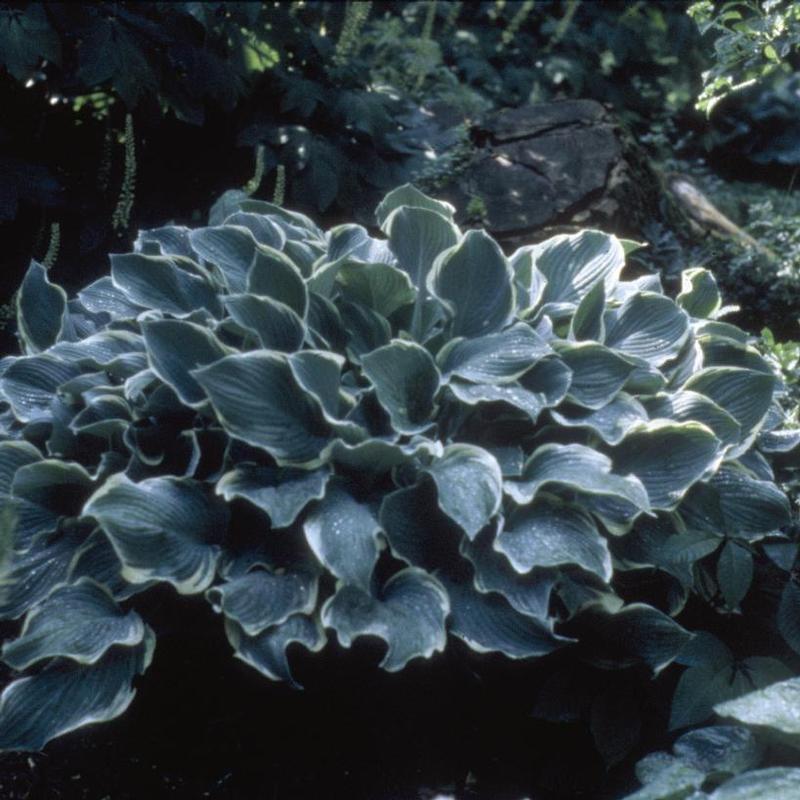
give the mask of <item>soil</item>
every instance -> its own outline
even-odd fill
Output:
[[[197,798],[216,800],[278,800],[327,797],[354,800],[422,800],[438,797],[503,800],[614,797],[629,778],[629,766],[606,775],[585,726],[543,723],[530,715],[543,674],[540,661],[523,664],[474,654],[456,643],[430,661],[418,660],[397,675],[376,668],[383,652],[377,640],[361,640],[350,651],[331,644],[319,655],[298,648],[290,653],[295,675],[306,688],[300,691],[269,681],[232,656],[219,619],[199,598],[181,598],[160,589],[148,600],[147,619],[158,631],[155,662],[140,680],[136,697],[125,715],[111,722],[88,727],[51,742],[42,753],[0,755],[0,796],[6,800],[123,800]]]

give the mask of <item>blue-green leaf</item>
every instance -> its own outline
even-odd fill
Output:
[[[533,252],[535,266],[544,276],[547,281],[542,297],[545,313],[560,315],[565,310],[573,310],[598,282],[604,282],[606,296],[611,293],[617,282],[624,263],[624,250],[616,237],[594,230],[585,230],[576,234],[556,236],[536,246]]]
[[[429,427],[434,409],[434,400],[440,386],[440,377],[434,361],[428,351],[414,343],[398,340],[393,341],[363,356],[362,363],[364,373],[374,386],[378,400],[389,414],[396,432],[409,434],[418,433]]]
[[[280,571],[274,572],[261,568],[255,568],[224,583],[207,589],[206,596],[216,611],[235,621],[248,636],[255,636],[275,625],[280,625],[296,613],[310,614],[316,606],[318,590],[318,576],[309,571]]]
[[[244,498],[267,514],[274,528],[286,528],[292,524],[306,505],[312,500],[322,498],[331,473],[329,467],[315,470],[304,470],[244,463],[222,476],[217,484],[216,491],[229,501],[236,497]]]
[[[608,404],[622,388],[634,370],[635,365],[605,346],[591,342],[586,342],[568,345],[564,344],[558,348],[558,352],[563,361],[572,372],[572,378],[569,388],[568,397],[577,404],[590,409],[598,409]]]
[[[494,548],[505,556],[518,573],[527,573],[538,567],[553,567],[565,564],[573,564],[595,574],[607,583],[612,577],[611,557],[606,540],[601,536],[592,517],[580,508],[548,499],[539,499],[511,516],[497,537]]]
[[[226,285],[231,292],[244,292],[247,285],[247,276],[256,248],[256,242],[250,230],[244,227],[227,224],[223,226],[201,228],[191,231],[189,237],[191,245],[199,256],[217,267],[223,276]]]
[[[632,295],[625,301],[607,330],[605,340],[606,346],[626,354],[643,359],[655,366],[660,366],[679,353],[690,333],[689,317],[670,298],[658,294],[643,292]]]
[[[443,650],[446,642],[445,620],[450,608],[447,592],[435,578],[421,570],[409,567],[393,575],[386,583],[377,597],[353,585],[342,585],[335,595],[326,602],[322,610],[323,625],[334,629],[341,644],[348,648],[354,639],[366,635],[376,636],[387,642],[388,650],[380,665],[389,672],[399,671],[412,659],[418,657],[429,658],[432,654]]]
[[[513,272],[497,243],[483,231],[469,230],[460,242],[439,257],[428,276],[427,287],[430,293],[444,303],[451,315],[451,335],[469,337],[479,336],[500,330],[511,321],[516,305],[513,282]]]
[[[300,318],[304,319],[308,310],[309,296],[302,274],[290,258],[280,251],[267,247],[261,246],[256,249],[247,278],[247,291],[254,294],[266,296],[291,308]]]
[[[715,278],[709,270],[701,267],[695,267],[683,271],[681,277],[681,291],[676,298],[676,302],[691,316],[697,318],[711,318],[721,308],[721,297]]]
[[[478,384],[508,383],[519,378],[543,357],[552,353],[552,348],[526,323],[517,323],[503,332],[470,339],[454,339],[447,343],[437,355],[437,362],[445,378],[453,376]]]
[[[179,267],[176,257],[152,256],[133,253],[110,255],[113,284],[123,292],[129,301],[138,305],[170,313],[179,316],[189,314],[197,309],[205,309],[215,316],[220,314],[220,302],[214,289],[206,277]]]
[[[266,296],[262,297],[249,294],[225,296],[224,301],[226,310],[239,325],[256,334],[261,346],[266,349],[282,352],[295,352],[302,347],[306,332],[302,319],[289,307],[283,303]]]
[[[340,481],[329,485],[324,495],[307,516],[303,526],[307,542],[319,561],[337,578],[347,584],[351,584],[369,592],[372,574],[378,558],[378,543],[377,536],[381,529],[375,513],[366,503],[358,501],[344,487]]]
[[[550,414],[557,423],[570,427],[579,427],[591,429],[607,443],[613,445],[618,444],[632,428],[647,421],[648,417],[647,412],[639,401],[623,392],[619,392],[609,403],[596,410],[578,408],[570,409],[562,407],[550,410]]]
[[[267,351],[257,351],[239,355],[232,355],[192,373],[207,393],[223,427],[233,435],[249,444],[262,448],[268,452],[281,464],[314,462],[331,437],[319,401],[298,385],[286,357]]]
[[[64,327],[67,313],[67,296],[63,289],[48,280],[46,269],[39,263],[32,261],[19,288],[16,299],[16,306],[18,330],[26,350],[31,355],[45,350],[57,341]]]
[[[135,693],[131,685],[134,678],[145,671],[151,661],[155,638],[149,628],[144,642],[136,647],[114,647],[100,660],[88,666],[66,659],[52,661],[41,673],[13,681],[0,696],[0,750],[40,751],[48,741],[86,725],[112,719],[123,713],[130,704]]]
[[[443,455],[426,468],[426,472],[433,478],[437,488],[438,503],[442,511],[460,526],[470,539],[474,539],[500,509],[502,498],[502,475],[496,459],[484,449],[473,445],[459,443],[446,446]]]
[[[292,616],[281,624],[267,629],[256,636],[250,637],[233,620],[226,620],[225,628],[228,639],[235,651],[235,656],[255,669],[269,679],[285,681],[295,688],[300,688],[291,673],[286,652],[290,644],[297,643],[314,652],[321,650],[326,642],[326,636],[318,622],[307,616],[298,614]]]
[[[634,516],[639,511],[649,511],[650,506],[646,490],[638,478],[632,475],[624,476],[612,474],[612,462],[608,457],[583,445],[575,444],[565,445],[547,444],[537,448],[527,461],[520,481],[505,481],[504,491],[520,505],[530,504],[543,486],[554,485],[585,493],[616,498],[624,501],[634,509]]]
[[[388,238],[390,248],[397,260],[397,266],[408,274],[415,287],[419,290],[423,290],[432,267],[439,254],[455,245],[459,239],[459,231],[451,221],[435,211],[428,208],[418,208],[403,206],[394,210],[384,221],[382,226]]]
[[[373,310],[387,318],[396,310],[414,302],[417,296],[417,291],[407,273],[390,264],[384,263],[365,263],[348,261],[339,268],[336,279],[344,296]]]
[[[421,192],[411,184],[405,184],[387,193],[376,209],[375,214],[378,224],[383,228],[392,212],[401,207],[428,209],[436,212],[445,218],[452,221],[455,213],[453,206],[448,203],[431,198]]]
[[[633,429],[613,451],[614,470],[618,473],[635,475],[646,488],[652,509],[672,510],[677,506],[688,489],[696,482],[709,476],[718,465],[720,442],[708,428],[696,422],[675,423],[664,420],[658,420]]]
[[[747,442],[760,428],[769,410],[776,381],[772,375],[736,367],[710,367],[700,371],[687,380],[683,388],[705,395],[736,420],[741,429],[742,442]]]
[[[603,281],[598,281],[581,300],[570,323],[569,338],[576,341],[585,341],[590,340],[603,341],[605,336],[605,326],[603,317],[606,307],[605,285]]]
[[[114,645],[134,646],[143,641],[146,629],[139,615],[134,612],[123,612],[105,588],[94,582],[84,578],[73,584],[58,587],[28,614],[19,637],[4,644],[2,651],[2,660],[16,670],[23,670],[45,659],[64,656],[83,664],[95,663]]]
[[[123,565],[123,577],[134,584],[151,580],[162,580],[173,584],[181,594],[203,592],[213,580],[221,542],[227,527],[229,513],[224,503],[209,492],[204,484],[190,479],[170,477],[149,478],[136,484],[122,474],[115,474],[89,499],[83,511],[83,516],[95,518],[108,536]]]
[[[478,652],[499,652],[513,659],[538,657],[552,653],[571,641],[553,633],[551,623],[517,612],[504,597],[496,593],[483,594],[468,585],[449,579],[445,584],[450,600],[450,617],[448,626],[451,633],[461,639],[472,649]]]
[[[232,351],[226,347],[207,328],[182,320],[151,320],[142,322],[142,330],[147,347],[149,364],[154,373],[174,390],[183,403],[190,405],[202,404],[206,399],[206,393],[190,372],[197,368],[216,362]]]
[[[16,358],[5,371],[0,379],[0,390],[9,403],[14,414],[22,423],[50,416],[49,408],[59,386],[80,374],[77,366],[45,354],[35,356]]]

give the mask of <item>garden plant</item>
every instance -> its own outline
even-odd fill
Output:
[[[389,193],[375,211],[380,237],[353,223],[323,231],[305,215],[232,193],[216,203],[207,228],[171,226],[140,232],[133,253],[111,255],[111,272],[69,298],[33,261],[15,300],[21,353],[2,360],[2,617],[21,624],[3,646],[2,659],[18,673],[0,699],[0,746],[5,750],[39,750],[52,738],[123,713],[159,643],[136,605],[155,584],[169,584],[181,595],[202,594],[218,613],[234,654],[269,679],[293,682],[290,644],[319,652],[331,637],[347,648],[359,637],[377,637],[385,646],[380,668],[398,672],[414,659],[434,658],[456,637],[473,650],[521,660],[572,652],[574,660],[622,670],[641,665],[654,681],[663,673],[680,670],[668,726],[676,732],[721,715],[797,734],[797,713],[781,693],[795,691],[789,666],[775,658],[735,651],[711,632],[683,621],[698,600],[716,613],[735,614],[765,575],[777,576],[783,593],[776,622],[791,647],[800,646],[791,503],[776,482],[771,461],[799,444],[800,432],[787,427],[779,375],[745,332],[730,324],[711,273],[688,269],[676,299],[664,295],[657,276],[628,274],[625,253],[637,245],[593,229],[555,237],[506,255],[484,230],[458,230],[453,208],[406,185]],[[651,755],[639,771],[646,785],[635,798],[673,798],[744,771],[710,797],[796,797],[800,770],[756,769],[764,750],[748,726],[728,725],[696,730],[677,740],[674,755]],[[742,782],[760,787],[761,795],[741,794]]]

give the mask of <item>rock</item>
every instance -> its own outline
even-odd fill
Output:
[[[630,214],[621,212],[621,201],[632,192],[632,166],[624,157],[631,145],[604,106],[592,100],[566,100],[531,105],[492,113],[472,134],[478,146],[473,156],[454,179],[443,184],[437,194],[453,203],[459,211],[460,222],[480,222],[499,240],[530,240],[560,229],[595,225],[631,235]],[[646,177],[652,183],[659,184],[653,172]]]

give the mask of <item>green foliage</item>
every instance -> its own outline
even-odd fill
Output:
[[[728,299],[741,307],[752,329],[759,330],[767,325],[780,341],[797,338],[797,320],[800,315],[800,232],[797,221],[800,210],[800,197],[799,193],[762,185],[739,182],[724,182],[707,176],[701,180],[715,204],[762,246],[757,250],[734,241],[714,238],[693,255],[694,259],[705,265],[715,273]],[[702,170],[695,170],[693,174],[701,174]]]
[[[133,253],[111,255],[111,272],[68,299],[33,262],[16,301],[22,354],[2,360],[0,468],[4,546],[0,616],[24,621],[18,635],[4,643],[3,659],[24,674],[11,682],[0,699],[0,748],[30,750],[82,724],[119,715],[132,699],[131,681],[150,664],[155,636],[140,614],[139,597],[157,584],[170,584],[179,594],[203,596],[222,617],[234,654],[267,677],[294,682],[286,649],[294,641],[315,652],[333,635],[344,648],[365,635],[384,641],[383,669],[396,672],[412,660],[431,657],[457,638],[473,650],[529,660],[570,648],[578,661],[657,676],[675,662],[683,665],[701,722],[715,704],[786,675],[780,662],[731,651],[680,618],[690,597],[723,615],[738,613],[752,586],[762,548],[787,542],[790,505],[773,480],[770,457],[798,444],[781,429],[780,383],[743,331],[718,320],[722,304],[710,274],[695,269],[675,302],[653,277],[623,279],[624,247],[615,237],[592,229],[520,248],[508,258],[486,232],[456,228],[453,208],[406,185],[388,194],[375,212],[385,239],[351,223],[324,232],[304,215],[243,195],[215,208],[211,226],[192,230],[174,225],[140,233]],[[615,764],[635,745],[636,708],[620,716],[610,697],[594,702],[591,725],[605,758]],[[636,583],[641,574],[659,575],[669,589],[659,601]]]
[[[800,51],[800,7],[796,3],[777,0],[699,0],[688,9],[688,13],[697,23],[702,34],[714,33],[714,65],[703,74],[704,87],[696,106],[710,114],[716,104],[731,93],[753,85],[778,71],[790,76],[796,67],[792,60]]]

